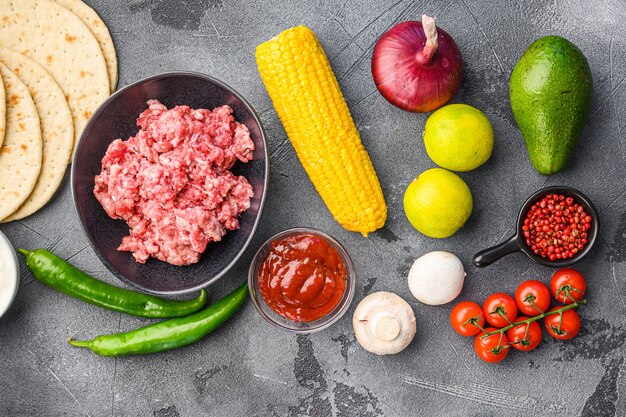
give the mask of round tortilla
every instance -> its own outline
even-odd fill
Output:
[[[75,147],[89,118],[101,103],[108,97],[110,89],[106,64],[98,42],[87,26],[74,14],[62,6],[50,0],[0,0],[0,44],[24,54],[39,63],[52,75],[63,91],[72,113],[74,123]]]
[[[4,140],[6,127],[6,103],[4,85],[0,75],[0,148],[2,145]]]
[[[82,20],[89,28],[97,40],[103,53],[107,66],[111,93],[115,91],[118,80],[118,62],[115,47],[109,31],[105,23],[95,11],[81,0],[53,0],[57,3],[68,9]]]
[[[19,53],[9,49],[0,47],[0,61],[16,74],[27,87],[31,95],[39,116],[43,147],[43,154],[41,172],[33,190],[24,203],[12,214],[4,219],[3,222],[18,220],[28,216],[40,209],[52,198],[62,181],[71,156],[74,138],[73,125],[71,113],[63,92],[54,79],[46,70],[34,61]]]
[[[5,139],[0,150],[0,220],[10,215],[25,201],[35,186],[42,166],[42,143],[40,126],[36,108],[26,85],[11,71],[4,64],[0,64],[0,72],[4,84],[6,100],[6,128]]]

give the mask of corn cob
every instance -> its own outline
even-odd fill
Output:
[[[286,30],[273,39],[259,45],[256,50],[256,58],[259,72],[283,126],[306,172],[336,221],[347,230],[361,233],[365,236],[383,226],[386,220],[387,209],[381,187],[369,156],[361,142],[359,134],[325,53],[315,34],[308,27],[300,26]]]

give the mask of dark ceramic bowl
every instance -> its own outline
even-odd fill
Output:
[[[75,205],[81,224],[96,254],[108,269],[123,281],[145,292],[166,295],[189,293],[212,284],[225,274],[237,261],[250,243],[259,223],[268,185],[269,171],[269,159],[264,130],[258,116],[250,104],[229,86],[214,78],[197,73],[177,72],[153,76],[130,85],[116,92],[101,105],[85,128],[75,153],[71,173],[72,191]],[[209,243],[199,263],[189,266],[176,266],[150,258],[145,264],[136,263],[130,252],[121,252],[116,249],[128,232],[127,223],[109,217],[94,196],[94,177],[100,172],[102,159],[110,143],[117,138],[127,139],[137,133],[136,118],[147,107],[146,101],[150,99],[157,99],[169,108],[179,105],[210,109],[226,104],[233,108],[236,120],[246,125],[249,129],[256,148],[253,161],[246,163],[237,162],[232,169],[234,175],[244,175],[255,189],[250,208],[239,217],[240,229],[228,232],[221,241]]]
[[[579,261],[589,253],[596,242],[599,231],[599,216],[592,202],[584,194],[577,190],[570,187],[562,186],[552,186],[540,190],[536,192],[528,198],[520,210],[517,221],[516,232],[512,237],[494,247],[482,251],[475,255],[473,262],[475,266],[480,267],[488,266],[502,257],[508,254],[521,251],[534,261],[545,266],[557,268],[567,267]],[[588,241],[584,248],[572,258],[561,260],[551,261],[536,255],[526,243],[522,230],[523,222],[526,215],[532,205],[546,195],[554,193],[562,194],[568,197],[573,197],[576,202],[581,205],[592,219],[591,227],[588,231]]]

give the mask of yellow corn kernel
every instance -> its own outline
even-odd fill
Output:
[[[340,225],[350,231],[361,232],[364,236],[384,226],[387,215],[387,209],[381,187],[369,156],[361,142],[359,134],[325,53],[315,34],[304,25],[287,30],[270,40],[259,45],[256,50],[256,58],[259,72],[285,130],[306,172],[333,216]]]

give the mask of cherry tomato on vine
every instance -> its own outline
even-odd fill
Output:
[[[517,288],[514,297],[518,308],[521,313],[531,316],[535,316],[544,312],[549,308],[551,299],[550,296],[550,292],[547,286],[541,282],[536,280],[528,280],[521,283]]]
[[[457,304],[452,310],[450,316],[450,322],[454,330],[462,336],[473,336],[477,334],[481,331],[480,328],[484,326],[484,316],[482,308],[476,303],[468,301],[464,301]]]
[[[509,350],[508,345],[508,339],[505,333],[499,333],[483,338],[481,337],[485,334],[481,333],[476,336],[474,343],[474,348],[479,358],[486,362],[495,363],[502,361],[507,355]],[[496,328],[486,328],[486,332],[496,331]]]
[[[507,331],[507,336],[509,340],[509,345],[514,348],[521,351],[530,351],[535,349],[542,341],[542,332],[541,327],[537,321],[534,321],[530,323],[523,323],[515,326],[508,330]],[[521,316],[516,319],[516,321],[520,321],[528,319],[529,317]]]
[[[562,313],[562,319],[560,314],[554,314],[550,315],[545,318],[545,326],[549,334],[553,337],[560,340],[569,340],[576,336],[579,332],[581,325],[580,317],[575,310],[571,309]],[[554,307],[553,309],[549,311],[554,311]]]
[[[507,294],[503,293],[495,293],[488,297],[483,304],[483,311],[485,315],[485,320],[491,325],[500,328],[507,326],[515,320],[518,310],[515,302],[513,298]]]
[[[583,276],[577,271],[571,268],[564,268],[555,272],[550,281],[550,289],[555,299],[564,304],[569,304],[573,303],[573,300],[579,301],[583,298],[586,288],[586,282]]]

